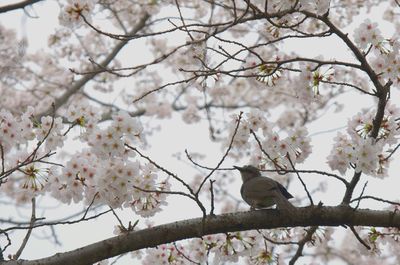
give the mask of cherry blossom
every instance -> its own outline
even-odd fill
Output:
[[[375,46],[373,47],[377,48],[381,47],[383,41],[383,37],[378,27],[378,23],[374,22],[373,23],[370,19],[366,19],[356,30],[354,34],[354,37],[355,41],[361,49],[365,49],[370,45]]]
[[[42,240],[58,242],[57,226],[101,219],[109,215],[113,221],[104,231],[119,236],[107,239],[106,244],[112,245],[116,255],[132,252],[124,257],[145,264],[296,264],[336,264],[337,259],[356,264],[396,264],[399,255],[398,202],[390,198],[387,183],[395,179],[400,137],[400,110],[397,105],[400,81],[399,32],[389,30],[399,28],[398,1],[357,0],[211,1],[189,0],[118,0],[58,0],[51,3],[46,1],[19,1],[15,4],[0,4],[0,189],[5,210],[0,219],[0,263],[8,257],[10,263],[32,258],[22,250],[38,244],[26,244],[38,230],[47,236]],[[239,196],[239,176],[232,165],[251,164],[287,188],[294,197],[295,211],[288,213],[274,208],[245,213],[249,209]],[[87,260],[81,256],[90,246],[84,246],[75,259],[88,264],[114,264],[119,260],[99,251]],[[31,32],[6,20],[15,17],[27,24],[37,21],[47,26],[42,32]],[[56,219],[47,203],[54,203],[62,210],[79,208],[76,214]],[[365,185],[374,176],[388,192],[375,193],[375,187]],[[159,141],[165,125],[171,126],[177,132]],[[332,207],[318,201],[325,195],[332,195],[336,201]],[[175,219],[174,209],[196,219],[183,221]],[[345,96],[352,97],[356,111],[346,111]],[[123,244],[132,235],[147,239],[130,244]],[[341,129],[332,129],[330,117],[338,117]],[[327,146],[331,150],[325,161],[321,161],[320,153]],[[46,15],[55,3],[58,20]],[[159,226],[166,215],[176,223]],[[257,227],[248,225],[258,221],[259,216],[268,216]],[[342,236],[335,233],[340,225],[348,227]],[[48,40],[44,47],[35,47],[36,40]],[[332,187],[330,180],[343,184],[340,190]],[[368,204],[369,200],[392,206],[384,207]],[[332,212],[337,213],[330,221],[323,218]],[[169,150],[163,145],[166,141],[177,150]],[[199,143],[201,132],[210,137]],[[196,128],[195,134],[185,132],[186,128]],[[69,253],[61,253],[49,259],[64,257]],[[331,47],[340,41],[340,50]],[[25,241],[18,248],[20,237]],[[324,136],[322,143],[316,135]],[[258,229],[264,225],[271,229]]]
[[[90,20],[90,13],[93,9],[93,1],[85,0],[67,0],[67,4],[64,8],[59,17],[60,23],[61,25],[70,26],[74,26],[78,25],[82,23],[82,17],[83,15],[86,19]]]

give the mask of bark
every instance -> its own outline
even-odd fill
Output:
[[[24,8],[28,6],[38,2],[42,1],[44,0],[25,0],[20,2],[0,7],[0,13],[3,13],[19,9]]]
[[[68,264],[83,265],[92,264],[95,262],[128,252],[140,249],[152,247],[162,244],[190,238],[199,237],[210,234],[222,233],[258,229],[269,229],[283,227],[333,226],[341,226],[345,225],[354,226],[395,227],[400,227],[400,213],[393,211],[380,211],[365,209],[354,209],[348,206],[337,206],[333,207],[315,206],[297,208],[293,211],[287,212],[271,209],[246,212],[240,212],[215,216],[208,216],[205,218],[198,218],[175,222],[133,232],[123,235],[114,237],[67,252],[59,253],[49,257],[37,260],[28,261],[24,260],[0,262],[1,265],[61,265]]]
[[[51,115],[54,110],[58,110],[62,106],[74,95],[98,74],[102,72],[95,70],[100,70],[106,68],[117,55],[124,47],[125,45],[129,43],[129,39],[125,39],[127,40],[119,41],[116,45],[102,62],[100,62],[98,67],[92,70],[92,73],[86,74],[80,79],[73,83],[73,85],[67,90],[58,98],[54,99],[54,107],[52,106],[45,111],[37,115],[36,118],[38,121],[42,117],[47,115]],[[137,24],[128,34],[128,36],[133,36],[145,27],[147,20],[151,17],[146,12],[140,19]]]

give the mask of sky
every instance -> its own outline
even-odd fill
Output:
[[[209,166],[214,166],[219,158],[220,146],[212,143],[208,139],[208,127],[206,123],[188,126],[175,116],[170,120],[161,121],[162,129],[151,137],[151,142],[155,149],[146,151],[155,161],[160,161],[162,165],[168,165],[168,168],[182,176],[191,175],[198,173],[185,161],[178,161],[173,154],[186,150],[207,154],[206,159],[202,162]],[[46,240],[39,241],[43,235],[41,230],[36,232],[24,252],[23,257],[33,259],[51,255],[59,251],[69,250],[113,236],[111,224],[117,224],[115,219],[111,214],[94,222],[82,223],[78,225],[54,227],[64,246],[54,248],[53,244]],[[309,130],[310,134],[314,135],[312,141],[313,149],[318,151],[313,153],[301,167],[307,169],[315,168],[327,171],[326,158],[330,151],[332,138],[336,135],[338,128],[343,128],[347,123],[347,119],[359,111],[363,107],[368,107],[371,103],[370,98],[358,96],[357,102],[354,102],[355,93],[350,92],[340,97],[340,101],[346,106],[342,114],[328,112],[324,118],[310,125]],[[7,27],[13,27],[17,30],[20,37],[26,36],[29,42],[29,51],[47,48],[47,36],[52,33],[58,22],[58,5],[53,1],[45,1],[35,5],[34,9],[28,8],[26,11],[29,16],[25,15],[21,11],[9,12],[0,16],[0,23]],[[193,203],[180,197],[171,196],[167,212],[158,214],[154,219],[157,224],[171,222],[201,215]],[[400,171],[400,166],[393,163],[388,178],[383,180],[379,179],[368,178],[368,192],[372,195],[381,196],[383,193],[386,199],[396,199],[398,194],[399,179],[396,173]],[[312,56],[319,53],[324,54],[328,52],[333,56],[341,58],[347,56],[338,43],[333,41],[325,42],[313,41],[304,46],[304,54]],[[343,194],[337,194],[332,190],[342,190],[342,184],[336,181],[328,181],[327,192],[316,194],[314,201],[323,201],[325,205],[334,205],[340,202]],[[71,205],[66,207],[62,205],[62,212],[56,209],[48,210],[46,216],[50,211],[53,218],[60,216],[68,212],[73,213],[82,206]],[[299,197],[305,196],[303,189],[299,183],[295,183],[289,187],[291,193]],[[303,179],[310,187],[318,185],[315,176],[303,175]],[[126,220],[134,221],[135,217],[130,210],[125,210],[119,213]],[[239,199],[240,181],[232,185],[232,195]],[[380,203],[361,203],[362,207],[382,207]],[[287,43],[287,49],[297,49],[299,45],[295,42]],[[383,30],[390,36],[394,29],[384,25]],[[53,200],[45,203],[49,207],[58,207],[58,203]],[[23,216],[29,218],[30,210],[19,212]],[[136,51],[132,56],[138,56],[144,53]],[[17,246],[21,237],[14,242],[13,248]],[[235,176],[239,179],[238,172],[231,171]],[[128,260],[116,264],[129,264]],[[376,17],[380,10],[370,16]],[[354,194],[359,194],[361,190],[357,189]],[[362,179],[363,184],[367,179]],[[162,153],[159,149],[162,145]],[[396,98],[394,93],[391,97]]]

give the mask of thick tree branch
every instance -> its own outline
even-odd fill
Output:
[[[17,3],[11,4],[4,6],[0,7],[0,13],[3,13],[19,9],[24,8],[27,6],[31,5],[38,2],[42,1],[44,0],[27,0]]]
[[[378,107],[375,116],[373,120],[373,127],[371,131],[369,136],[375,139],[377,139],[381,125],[382,122],[384,118],[384,111],[386,106],[388,93],[389,89],[392,84],[392,82],[390,81],[384,85],[381,89],[377,90],[380,91],[379,96]],[[362,172],[355,172],[351,181],[347,188],[344,196],[342,202],[344,204],[349,204],[352,197],[353,191],[360,179]]]
[[[298,208],[294,211],[289,212],[279,211],[271,209],[254,211],[233,213],[214,216],[208,216],[204,218],[198,218],[175,222],[137,231],[132,232],[105,240],[71,251],[63,253],[59,253],[47,258],[29,261],[23,260],[2,262],[1,265],[56,265],[69,264],[72,259],[75,265],[86,265],[131,251],[156,246],[162,244],[190,238],[199,237],[210,234],[222,233],[258,229],[269,229],[283,227],[335,226],[343,225],[354,226],[395,227],[400,227],[400,212],[378,211],[366,209],[356,210],[350,207],[344,206],[327,207],[315,206],[308,207]]]
[[[374,85],[378,93],[378,94],[383,92],[384,88],[380,82],[378,76],[372,68],[368,62],[365,56],[358,48],[350,39],[346,33],[342,32],[339,28],[334,25],[328,17],[324,16],[317,16],[309,12],[302,11],[305,15],[319,19],[327,25],[333,33],[337,35],[346,45],[352,52],[357,59],[361,64],[362,69],[369,77],[371,81]]]
[[[361,64],[362,70],[366,73],[373,84],[375,88],[375,95],[379,98],[378,107],[377,111],[373,120],[373,128],[369,136],[375,139],[377,138],[381,125],[381,123],[384,117],[384,112],[390,87],[392,85],[392,81],[389,81],[384,85],[381,84],[378,74],[373,70],[366,57],[350,39],[347,34],[343,32],[331,22],[327,16],[317,16],[314,14],[307,12],[302,12],[306,15],[320,20],[326,24],[334,34],[336,34],[346,45],[352,52],[356,58]],[[349,204],[353,194],[354,190],[360,179],[362,172],[355,172],[351,181],[347,187],[345,194],[342,201],[342,204]]]
[[[60,97],[55,99],[54,106],[55,104],[55,111],[59,108],[73,95],[87,83],[91,80],[96,76],[98,72],[94,71],[94,72],[88,74],[78,80],[66,91]],[[119,42],[103,61],[99,64],[98,68],[105,68],[116,56],[129,41],[130,40],[125,40]],[[150,17],[148,14],[144,14],[139,21],[135,27],[129,33],[130,35],[134,35],[144,27],[146,22]],[[51,108],[40,114],[36,117],[39,121],[41,116],[45,116],[49,114],[53,108]]]

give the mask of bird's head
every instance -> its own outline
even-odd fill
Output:
[[[240,171],[242,178],[243,182],[245,182],[250,179],[256,177],[261,177],[261,175],[259,169],[251,165],[247,165],[242,167],[235,166],[233,167]]]

